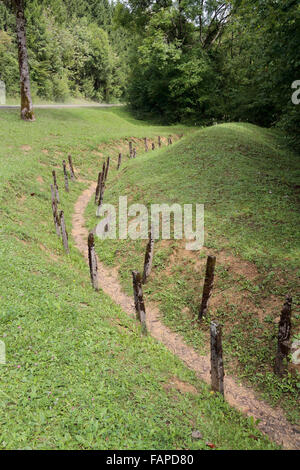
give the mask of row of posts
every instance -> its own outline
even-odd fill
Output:
[[[54,223],[57,235],[62,238],[63,247],[66,253],[69,254],[70,250],[69,251],[68,236],[64,216],[64,210],[58,210],[58,204],[60,204],[60,198],[59,191],[56,174],[55,170],[52,171],[53,182],[50,186],[51,192],[52,210]],[[75,182],[76,178],[73,163],[71,155],[68,156],[69,170],[69,174],[68,174],[66,161],[63,160],[62,164],[64,179],[64,183],[65,191],[69,193],[69,179]]]
[[[141,324],[143,334],[147,335],[146,314],[142,285],[147,282],[151,272],[154,250],[154,243],[153,230],[151,226],[145,254],[144,265],[142,276],[136,269],[132,271],[133,290],[136,318]],[[278,331],[277,350],[274,367],[274,372],[281,377],[287,373],[287,361],[290,350],[289,346],[291,333],[291,317],[292,297],[288,295],[282,308]],[[218,322],[212,321],[210,325],[211,388],[224,396],[224,370],[222,344],[222,327]],[[69,253],[68,238],[63,211],[58,212],[58,205],[60,201],[56,175],[53,169],[53,185],[51,185],[51,193],[53,217],[57,235],[62,237],[63,246],[66,253]],[[199,322],[207,315],[209,303],[213,288],[216,260],[216,256],[208,255],[207,260],[201,302],[198,315]],[[94,234],[90,232],[88,238],[88,256],[91,280],[94,290],[99,291],[97,256],[96,257]],[[100,207],[102,203],[110,164],[110,157],[108,157],[99,173],[95,195],[95,203]],[[76,180],[71,154],[68,158],[70,173],[70,178],[67,171],[65,159],[63,163],[63,168],[65,191],[69,193],[69,179]],[[129,142],[129,158],[136,158],[136,150],[132,146],[132,142]],[[118,157],[117,170],[119,170],[122,160],[121,152]],[[145,151],[148,151],[148,142],[145,137]],[[158,136],[158,146],[161,147],[161,138]],[[168,145],[172,144],[172,139],[168,138]],[[152,149],[156,149],[153,142]]]

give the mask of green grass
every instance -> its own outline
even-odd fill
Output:
[[[299,157],[288,149],[281,134],[252,125],[231,123],[205,128],[163,150],[142,155],[137,159],[129,162],[119,175],[112,175],[105,196],[105,202],[117,204],[119,195],[127,195],[131,203],[203,203],[205,207],[205,251],[192,254],[181,249],[182,244],[174,239],[167,244],[160,241],[156,243],[153,274],[145,287],[146,300],[157,300],[166,324],[183,335],[185,339],[202,353],[208,352],[208,331],[211,318],[220,321],[223,326],[223,339],[226,370],[237,375],[260,391],[263,397],[275,405],[281,405],[292,422],[299,420],[299,373],[291,368],[285,380],[278,379],[273,373],[278,319],[285,295],[290,291],[293,297],[293,338],[299,334],[300,327],[298,278],[299,272],[299,215],[298,211],[299,193]],[[125,291],[131,292],[131,269],[142,269],[146,242],[141,240],[133,241],[105,240],[98,243],[98,255],[107,264],[120,266],[119,271]],[[205,269],[206,252],[211,252],[217,255],[216,279],[213,296],[214,304],[200,327],[196,321]],[[87,211],[90,229],[97,223],[92,202]]]
[[[101,292],[97,294],[91,289],[88,269],[82,257],[73,245],[70,225],[74,203],[86,184],[80,182],[72,183],[69,195],[63,191],[61,162],[70,152],[82,178],[94,180],[104,157],[98,154],[109,152],[104,143],[132,136],[139,137],[188,132],[187,128],[164,128],[136,123],[122,110],[74,109],[68,110],[36,110],[37,122],[28,124],[20,121],[17,111],[0,111],[0,212],[0,275],[1,281],[0,304],[0,338],[6,343],[7,363],[0,366],[0,449],[208,449],[206,442],[212,442],[220,449],[276,449],[257,429],[253,420],[245,418],[216,395],[176,358],[150,337],[144,339],[138,325]],[[54,167],[58,173],[61,205],[65,212],[71,251],[70,256],[66,256],[56,235],[52,220],[50,195],[51,171]],[[182,393],[166,386],[175,377],[193,385],[198,393]],[[203,439],[194,441],[190,435],[197,428],[203,435]]]

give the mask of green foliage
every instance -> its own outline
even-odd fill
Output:
[[[32,94],[47,100],[65,101],[71,96],[75,96],[98,101],[107,101],[120,99],[124,93],[125,77],[123,59],[118,52],[125,53],[124,44],[119,49],[120,35],[114,35],[109,32],[112,20],[112,7],[107,1],[99,2],[64,2],[60,0],[39,2],[35,0],[27,0],[25,13],[27,22],[27,41],[30,69]],[[14,29],[14,15],[1,4],[0,13],[0,42],[1,78],[6,82],[8,96],[15,96],[18,92],[19,84],[16,39]]]
[[[131,71],[128,94],[129,102],[136,113],[151,113],[167,121],[188,120],[194,123],[207,123],[216,120],[242,120],[265,126],[278,125],[288,131],[294,144],[299,146],[300,107],[291,104],[291,83],[299,78],[299,47],[300,7],[297,1],[284,2],[249,0],[234,0],[230,2],[210,1],[188,1],[170,5],[161,3],[155,5],[138,0],[130,0],[130,8],[118,6],[117,21],[132,30],[135,37],[134,51],[131,56]]]

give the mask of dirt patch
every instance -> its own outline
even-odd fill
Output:
[[[37,182],[41,184],[45,183],[44,182],[44,179],[40,176],[39,175],[36,179]]]
[[[251,280],[255,279],[259,274],[256,266],[252,263],[243,260],[224,250],[219,251],[206,248],[207,247],[202,247],[200,251],[196,251],[186,250],[185,245],[187,241],[186,240],[182,240],[173,252],[170,258],[170,265],[175,264],[180,264],[185,259],[193,260],[194,269],[197,271],[201,271],[206,264],[206,256],[211,255],[216,256],[216,262],[224,267],[230,274],[238,276],[243,276],[248,279]],[[173,242],[167,241],[163,241],[169,245]],[[205,257],[199,255],[205,254]]]
[[[177,247],[173,252],[169,258],[169,263],[167,269],[167,274],[169,274],[173,271],[173,266],[183,265],[181,264],[192,261],[193,266],[196,271],[201,271],[201,272],[205,269],[206,263],[206,256],[204,257],[199,256],[200,253],[185,249],[185,243],[186,242],[182,241],[182,246]],[[205,252],[205,255],[212,254],[204,246],[201,250],[201,254]],[[167,241],[163,241],[170,245],[171,242]]]
[[[181,312],[183,317],[187,317],[191,319],[189,320],[194,320],[193,314],[192,313],[188,307],[184,307]]]
[[[59,257],[57,256],[52,252],[46,248],[43,244],[39,244],[40,249],[45,252],[46,252],[49,257],[54,261],[57,262],[59,261]]]
[[[182,393],[190,393],[195,395],[198,394],[196,387],[186,382],[181,381],[181,380],[176,377],[172,377],[169,382],[163,385],[163,388],[168,391],[172,389],[175,389]]]
[[[225,251],[221,251],[217,253],[217,261],[223,265],[224,265],[227,271],[238,275],[239,276],[243,276],[247,279],[252,280],[256,278],[259,274],[255,265],[254,264],[240,259]]]
[[[22,204],[23,203],[25,202],[27,198],[26,195],[22,195],[19,199],[18,197],[18,202]]]
[[[26,246],[27,245],[31,244],[31,241],[17,238],[19,242],[20,242],[24,245]]]
[[[48,149],[42,149],[42,153],[46,154],[47,156],[49,153]]]
[[[217,293],[213,293],[209,301],[209,305],[210,309],[215,310],[219,307],[221,307],[227,304],[231,305],[235,305],[238,304],[241,308],[241,304],[242,305],[244,309],[244,302],[242,299],[241,293],[237,298],[238,293],[237,292],[234,288],[229,288]]]
[[[22,145],[21,147],[21,151],[22,150],[26,152],[30,151],[31,149],[32,151],[32,147],[28,145]]]

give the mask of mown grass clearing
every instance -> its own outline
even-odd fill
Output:
[[[50,185],[52,181],[51,169],[56,168],[59,181],[61,205],[65,213],[68,232],[71,233],[71,217],[75,201],[86,186],[83,180],[94,181],[104,157],[115,148],[116,154],[122,138],[175,134],[189,129],[135,125],[118,115],[119,110],[37,110],[37,120],[33,125],[21,122],[17,111],[0,111],[0,135],[2,144],[0,150],[1,211],[0,258],[1,289],[0,298],[0,338],[5,342],[7,363],[1,366],[0,403],[0,449],[209,449],[206,443],[211,442],[221,449],[273,449],[277,447],[260,433],[253,422],[231,408],[205,385],[199,382],[191,371],[151,338],[142,338],[139,326],[102,293],[97,294],[91,289],[88,268],[70,238],[71,254],[66,256],[54,229],[51,210]],[[62,160],[72,153],[74,163],[81,180],[71,184],[70,194],[63,192]],[[203,437],[199,440],[192,439],[192,431],[198,429]],[[113,139],[119,142],[109,148],[107,143]]]
[[[159,152],[145,154],[127,164],[125,169],[110,179],[105,195],[105,202],[116,204],[120,195],[127,195],[130,203],[192,203],[205,203],[205,248],[199,253],[186,252],[182,241],[156,242],[153,273],[145,289],[146,298],[158,302],[166,324],[182,334],[187,341],[203,353],[208,351],[208,326],[211,319],[218,319],[224,326],[224,353],[226,369],[237,374],[259,390],[271,403],[282,405],[292,423],[299,419],[299,370],[291,365],[289,375],[281,381],[273,373],[278,319],[285,295],[290,291],[293,296],[293,338],[299,337],[299,304],[297,284],[299,264],[299,215],[297,211],[299,178],[298,157],[286,147],[283,136],[271,131],[247,124],[225,124],[203,129],[195,135],[187,137],[174,146]],[[98,255],[103,262],[119,267],[120,277],[127,292],[131,292],[131,269],[142,269],[146,242],[142,240],[132,241],[107,240],[98,242]],[[195,322],[200,302],[207,253],[217,254],[217,274],[209,315],[200,327]],[[90,229],[97,223],[92,202],[88,211]]]

